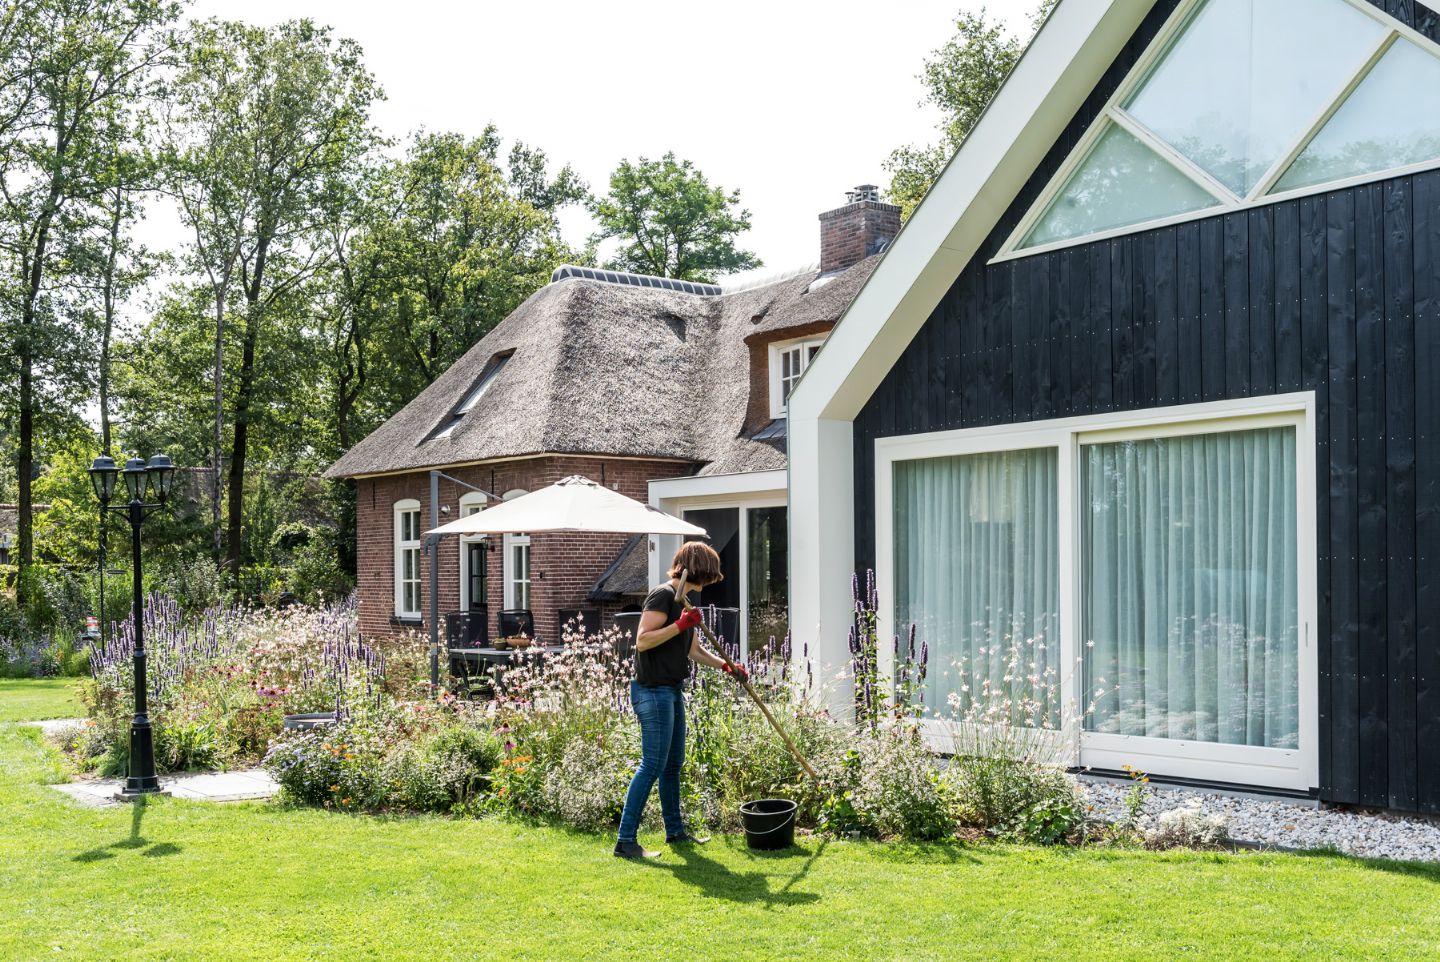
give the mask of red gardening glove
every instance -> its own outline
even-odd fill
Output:
[[[678,632],[681,633],[692,629],[700,625],[702,618],[700,613],[697,609],[691,608],[686,608],[677,619],[674,624]]]
[[[744,666],[736,663],[727,663],[722,666],[722,670],[743,684],[749,680],[749,676],[748,672]]]

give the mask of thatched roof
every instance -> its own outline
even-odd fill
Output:
[[[332,478],[427,468],[544,453],[568,453],[677,459],[702,465],[723,460],[727,473],[784,467],[783,446],[742,437],[750,388],[748,336],[760,332],[838,318],[868,275],[873,257],[807,294],[816,277],[809,272],[751,289],[714,297],[571,276],[555,281],[530,297],[408,405],[334,463],[325,474]],[[435,437],[499,355],[511,355],[476,403],[446,437]]]

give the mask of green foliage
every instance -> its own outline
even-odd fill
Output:
[[[679,160],[669,151],[659,160],[622,161],[610,178],[608,194],[591,201],[590,209],[600,226],[591,243],[617,238],[621,249],[605,266],[611,269],[696,281],[713,281],[717,276],[762,266],[759,258],[736,247],[738,236],[751,227],[749,211],[739,208],[740,192],[711,186],[703,173],[688,160]]]
[[[1043,844],[1059,844],[1082,832],[1086,821],[1085,808],[1073,779],[1062,769],[996,755],[957,756],[942,777],[943,793],[949,804],[952,816],[959,824],[977,828],[996,838],[1028,841]]]
[[[961,10],[956,17],[956,34],[928,56],[919,77],[927,91],[921,103],[939,108],[946,115],[939,128],[942,137],[938,144],[904,146],[893,151],[885,164],[892,177],[889,189],[890,200],[902,207],[902,216],[908,218],[950,158],[977,123],[1030,41],[1013,36],[981,6],[978,10]],[[1056,0],[1044,0],[1032,16],[1032,28],[1038,30]]]
[[[444,812],[465,808],[477,802],[489,787],[491,773],[500,763],[504,753],[500,742],[489,732],[463,720],[457,720],[433,731],[391,753],[385,764],[390,791],[400,806],[410,810]]]

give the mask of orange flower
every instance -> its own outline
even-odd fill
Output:
[[[332,792],[337,792],[338,790],[338,785],[336,785],[332,784],[329,789]]]

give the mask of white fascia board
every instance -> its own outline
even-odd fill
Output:
[[[649,481],[649,504],[660,508],[662,500],[778,492],[783,493],[787,485],[786,470],[748,472],[722,475],[694,476]]]
[[[811,418],[853,419],[998,221],[1151,8],[1155,0],[1061,0],[978,123],[937,180],[830,335],[826,345],[788,400],[792,423]]]

